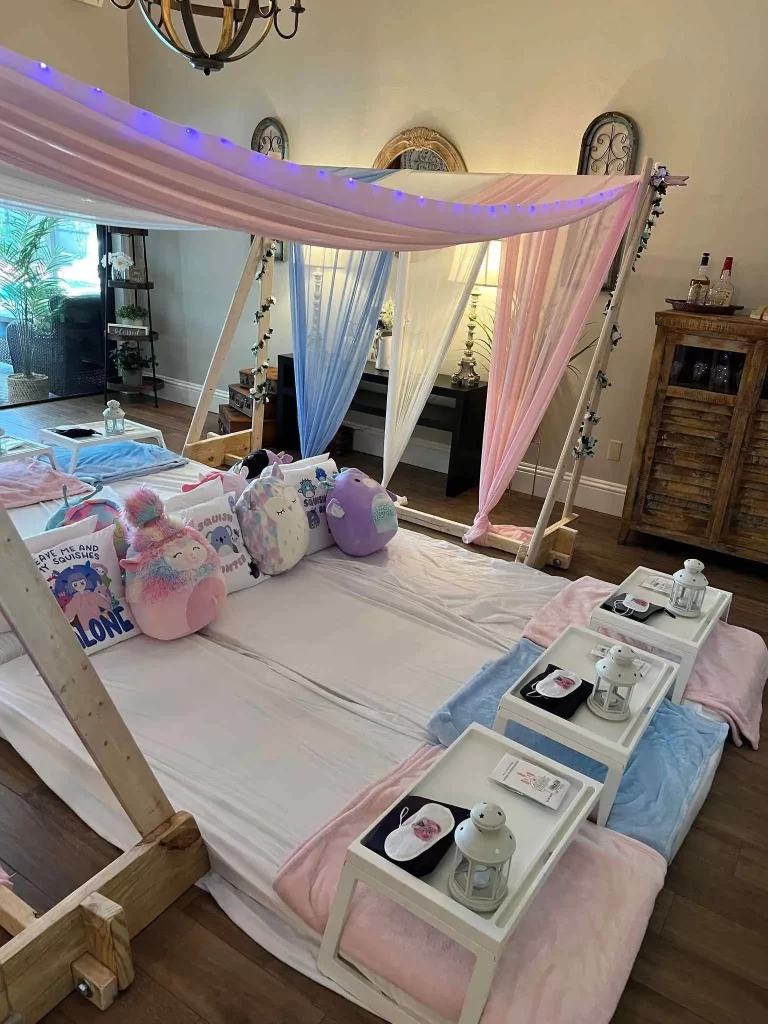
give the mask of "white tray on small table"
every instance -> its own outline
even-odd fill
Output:
[[[362,883],[400,905],[473,953],[476,960],[458,1024],[478,1024],[501,952],[531,902],[599,799],[602,785],[478,724],[472,724],[405,794],[401,794],[389,809],[348,848],[318,957],[318,968],[373,1012],[394,1024],[442,1023],[442,1019],[424,1006],[418,1015],[397,1005],[338,955],[340,941],[357,884]],[[510,867],[508,896],[494,913],[477,914],[448,896],[447,881],[454,865],[455,847],[451,848],[431,875],[418,879],[363,845],[363,840],[394,805],[410,794],[469,808],[485,799],[501,805],[517,844]],[[488,777],[503,756],[511,752],[572,783],[557,812],[490,781]]]
[[[633,686],[630,703],[630,717],[622,721],[606,720],[594,714],[584,702],[570,719],[564,719],[523,699],[519,694],[523,686],[546,669],[549,664],[575,673],[588,682],[595,684],[597,660],[589,652],[599,645],[605,646],[608,637],[583,627],[568,626],[501,698],[493,729],[504,735],[508,721],[515,721],[574,750],[578,751],[607,766],[608,772],[601,791],[596,823],[605,826],[627,763],[662,700],[672,688],[677,672],[677,665],[645,651],[637,651],[638,656],[650,665],[649,672]]]
[[[608,633],[619,634],[633,644],[662,655],[679,664],[676,682],[670,699],[675,703],[680,703],[696,659],[718,620],[727,621],[732,599],[732,593],[708,586],[704,597],[701,614],[695,618],[678,615],[674,618],[663,612],[656,613],[645,623],[630,619],[608,610],[599,605],[592,611],[589,623],[590,628]],[[645,598],[655,604],[666,604],[669,596],[642,585],[651,577],[660,577],[672,582],[672,576],[639,566],[614,592],[615,595],[626,592]]]
[[[37,459],[44,458],[48,459],[53,469],[58,469],[54,454],[51,446],[33,441],[5,434],[3,438],[4,445],[0,453],[0,462],[10,460],[17,460],[23,458],[32,458]]]
[[[83,448],[123,441],[138,441],[155,440],[160,447],[166,447],[161,429],[126,419],[124,432],[119,434],[106,434],[104,420],[80,424],[69,425],[84,429],[91,429],[96,432],[93,436],[73,438],[59,434],[54,429],[44,428],[39,431],[39,440],[50,445],[56,445],[73,452],[68,472],[73,473]]]

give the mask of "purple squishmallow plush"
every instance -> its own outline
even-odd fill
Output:
[[[210,543],[191,527],[165,514],[163,504],[157,493],[146,487],[140,487],[125,500],[123,512],[131,533],[129,555],[119,562],[126,571],[126,595],[136,621],[147,635],[156,639],[169,640],[195,633],[215,619],[224,606],[227,588],[219,557]]]
[[[369,555],[383,548],[396,534],[398,527],[395,505],[391,494],[381,485],[361,471],[354,469],[343,469],[335,478],[326,506],[328,524],[335,542],[341,550],[350,555],[358,557]]]

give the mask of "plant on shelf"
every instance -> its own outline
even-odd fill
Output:
[[[115,354],[116,363],[121,373],[123,384],[127,386],[140,386],[143,382],[143,371],[157,365],[157,361],[144,355],[139,344],[135,344],[127,341],[119,345]]]
[[[53,244],[53,235],[57,222],[55,218],[7,210],[5,227],[0,234],[0,306],[12,315],[12,323],[8,326],[16,331],[19,343],[21,370],[14,365],[16,372],[7,377],[10,404],[48,399],[50,382],[46,375],[33,372],[34,341],[37,333],[48,333],[52,327],[52,305],[65,294],[57,276],[59,271],[70,265],[77,258],[63,248]]]
[[[129,304],[119,307],[116,314],[119,325],[135,327],[142,326],[148,326],[149,310],[137,304]]]

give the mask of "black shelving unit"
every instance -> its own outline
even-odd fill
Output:
[[[110,378],[109,373],[105,372],[104,398],[106,403],[110,392],[132,396],[152,393],[156,408],[158,404],[158,391],[164,387],[164,381],[157,376],[155,361],[155,342],[159,335],[153,328],[151,296],[155,284],[150,280],[146,245],[147,229],[105,226],[103,248],[106,253],[113,252],[112,239],[116,236],[130,237],[130,254],[134,265],[144,269],[145,281],[112,278],[109,266],[105,269],[104,308],[104,359],[106,372],[111,363],[114,347],[122,341],[134,341],[139,349],[145,342],[149,342],[151,362],[151,375],[143,376],[142,385],[124,385],[121,378]],[[108,325],[116,320],[115,312],[117,305],[114,294],[116,290],[132,291],[136,303],[139,293],[146,293],[145,300],[148,313],[148,335],[140,336],[108,330]]]

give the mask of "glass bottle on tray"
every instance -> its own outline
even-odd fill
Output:
[[[698,272],[691,280],[687,300],[690,304],[705,304],[710,285],[710,280],[708,276],[708,267],[710,254],[707,252],[703,252]]]
[[[708,291],[705,304],[720,307],[726,307],[733,304],[734,286],[731,277],[733,257],[728,256],[725,260],[722,268],[720,280],[712,284]]]

